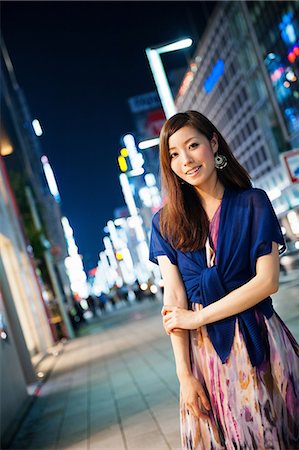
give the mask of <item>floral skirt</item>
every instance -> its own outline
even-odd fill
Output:
[[[232,349],[227,362],[223,364],[213,347],[209,338],[206,327],[199,330],[190,331],[190,351],[193,374],[203,385],[210,401],[211,407],[208,418],[197,418],[188,412],[181,395],[180,406],[180,417],[182,448],[186,450],[237,450],[292,450],[299,449],[299,350],[298,345],[289,330],[275,312],[270,319],[266,319],[262,314],[258,315],[258,320],[265,333],[265,337],[268,342],[268,352],[269,356],[266,361],[257,368],[252,367],[243,338],[236,321],[235,335]],[[200,309],[201,305],[193,304],[193,309]]]

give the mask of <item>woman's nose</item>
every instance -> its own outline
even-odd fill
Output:
[[[193,161],[191,156],[190,154],[186,152],[186,153],[183,154],[183,161],[184,165],[186,165]]]

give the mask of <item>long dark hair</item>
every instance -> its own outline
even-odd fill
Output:
[[[210,122],[208,118],[196,111],[187,111],[173,116],[165,122],[161,130],[160,137],[160,160],[161,176],[163,195],[166,200],[161,212],[160,221],[160,227],[163,237],[167,239],[173,247],[182,251],[193,251],[204,247],[208,235],[209,225],[208,218],[194,187],[186,183],[182,184],[171,168],[171,161],[169,151],[169,138],[177,131],[183,127],[188,126],[195,128],[198,132],[202,133],[210,142],[213,137],[213,133],[216,133],[218,137],[218,153],[227,157],[227,166],[223,169],[217,171],[219,181],[226,187],[230,187],[236,189],[247,189],[251,187],[250,177],[246,170],[237,161],[224,138],[214,125]]]

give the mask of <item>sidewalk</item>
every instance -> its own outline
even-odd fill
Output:
[[[117,450],[140,449],[180,449],[178,402],[178,383],[175,373],[170,341],[162,329],[160,316],[161,302],[145,301],[118,311],[111,317],[92,325],[93,334],[69,342],[65,345],[64,352],[55,358],[55,365],[48,379],[42,387],[34,404],[11,447],[15,449],[64,449],[89,450],[112,449]]]
[[[10,448],[15,450],[26,449],[121,450],[149,450],[180,449],[179,422],[179,386],[176,376],[170,340],[162,328],[160,315],[161,303],[147,300],[109,314],[106,318],[93,322],[81,332],[81,337],[67,343],[62,353],[42,361],[39,367],[40,371],[52,370],[42,386],[34,403],[20,430]],[[299,340],[298,320],[299,314],[298,277],[291,277],[282,284],[279,292],[273,296],[275,308]]]

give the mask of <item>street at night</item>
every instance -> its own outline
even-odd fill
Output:
[[[299,79],[299,3],[291,0],[281,1],[26,1],[1,1],[0,261],[1,449],[14,450],[144,450],[299,450]]]
[[[122,308],[115,313],[91,323],[83,330],[84,336],[65,344],[57,356],[49,356],[37,366],[37,371],[43,371],[46,379],[41,385],[39,392],[11,446],[12,449],[45,449],[104,450],[108,449],[119,450],[178,450],[180,446],[178,405],[179,389],[170,342],[161,325],[161,301],[144,300],[144,303]],[[276,310],[298,340],[299,337],[298,322],[299,318],[298,279],[298,270],[282,280],[280,291],[273,298]]]

